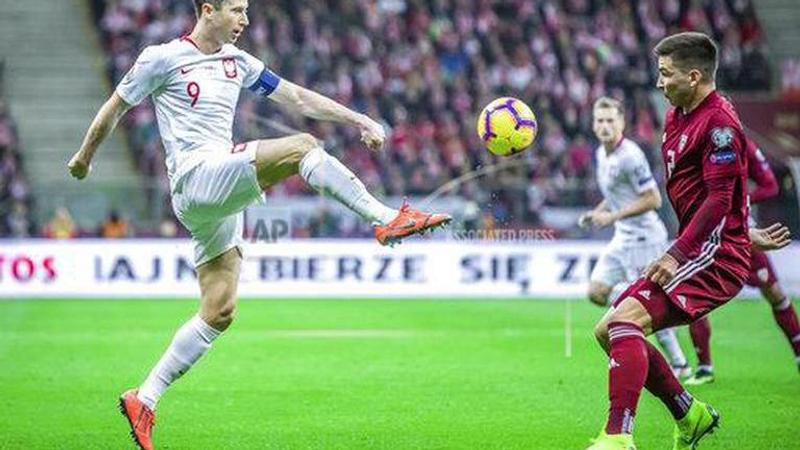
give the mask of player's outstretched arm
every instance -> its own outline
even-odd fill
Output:
[[[791,234],[788,228],[780,223],[776,223],[764,228],[749,228],[749,235],[754,249],[762,251],[768,251],[783,248],[791,243]]]
[[[131,108],[115,91],[109,99],[105,102],[96,115],[85,135],[81,147],[75,154],[68,163],[68,168],[70,175],[80,180],[86,177],[90,170],[90,165],[94,155],[101,144],[114,128],[122,116]]]
[[[383,126],[363,114],[358,113],[329,98],[285,80],[280,80],[274,91],[270,94],[269,98],[306,116],[317,119],[349,124],[358,127],[361,132],[361,139],[367,147],[373,150],[380,150],[385,140],[385,132]]]

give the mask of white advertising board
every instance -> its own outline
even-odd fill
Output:
[[[594,241],[531,241],[527,242],[421,241],[408,242],[393,248],[381,247],[371,240],[288,240],[280,243],[250,243],[246,248],[239,293],[242,297],[263,298],[307,297],[459,297],[480,298],[503,297],[580,298],[586,290],[589,272],[606,243]],[[192,246],[188,240],[81,240],[63,241],[41,240],[0,240],[0,299],[24,298],[197,297],[199,293],[192,263]],[[800,294],[800,266],[791,263],[800,259],[800,244],[772,253],[773,262],[786,290],[795,295]]]

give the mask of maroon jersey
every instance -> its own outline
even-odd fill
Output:
[[[750,243],[748,233],[747,171],[746,142],[739,118],[730,102],[716,92],[712,92],[694,110],[687,114],[678,109],[672,109],[667,114],[662,154],[667,172],[667,193],[679,220],[680,226],[678,237],[670,252],[681,262],[699,261],[710,254],[715,262],[724,263],[725,268],[744,279],[749,269]],[[724,210],[719,210],[719,205],[724,205]]]
[[[768,162],[758,146],[752,139],[747,138],[747,156],[748,178],[755,183],[755,188],[750,193],[750,200],[751,204],[760,202],[766,199],[773,197],[778,194],[779,188],[777,181],[770,167]]]
[[[750,271],[750,243],[748,235],[747,164],[745,137],[738,117],[731,104],[715,91],[688,115],[677,109],[668,111],[665,123],[665,132],[662,154],[667,172],[667,193],[680,222],[679,236],[668,252],[678,260],[679,266],[672,280],[662,287],[643,277],[633,283],[618,298],[617,302],[630,296],[636,298],[649,312],[654,330],[691,323],[733,298],[741,289]]]

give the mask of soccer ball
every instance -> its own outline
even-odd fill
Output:
[[[510,97],[502,97],[491,102],[483,109],[478,118],[477,129],[478,134],[490,152],[499,156],[508,156],[521,152],[532,144],[536,136],[538,127],[535,115],[527,105],[518,99]]]

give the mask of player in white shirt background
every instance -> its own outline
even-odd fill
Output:
[[[282,79],[265,67],[264,63],[233,45],[248,25],[248,0],[194,0],[198,20],[190,35],[164,44],[147,47],[94,118],[80,148],[67,165],[72,176],[81,180],[88,175],[95,152],[129,108],[151,95],[164,147],[173,207],[177,217],[192,235],[201,298],[200,311],[178,330],[166,351],[140,387],[125,392],[120,399],[120,409],[129,421],[133,438],[142,449],[153,449],[151,436],[156,403],[171,383],[185,373],[210,348],[211,344],[233,321],[242,256],[243,210],[252,203],[265,201],[262,191],[297,173],[317,191],[331,196],[374,225],[376,238],[385,245],[444,224],[452,220],[449,215],[421,213],[404,204],[399,211],[386,206],[369,194],[361,181],[339,161],[326,153],[321,144],[310,134],[302,134],[235,145],[232,141],[232,124],[241,89],[246,88],[312,118],[351,124],[359,129],[363,143],[372,150],[380,150],[385,140],[384,127],[368,117],[353,111],[326,97]]]
[[[596,162],[597,180],[604,199],[592,210],[583,214],[578,221],[581,227],[593,226],[601,228],[614,224],[614,235],[591,272],[588,296],[592,303],[605,307],[623,291],[628,284],[636,280],[652,261],[661,256],[668,246],[668,234],[666,228],[656,212],[662,203],[661,195],[645,155],[636,143],[624,137],[625,120],[623,106],[618,100],[602,96],[593,105],[593,129],[601,144],[596,150]],[[688,377],[691,370],[673,329],[665,329],[656,333],[657,340],[667,355],[676,374],[682,377]]]

